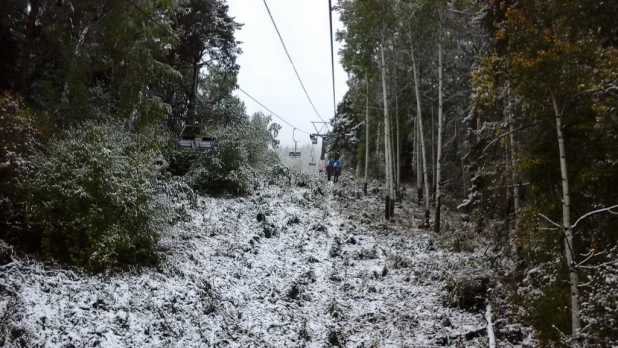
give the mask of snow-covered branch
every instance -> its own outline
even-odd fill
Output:
[[[574,229],[580,221],[588,217],[589,216],[599,213],[608,211],[612,213],[617,213],[610,210],[613,209],[618,208],[618,205],[615,205],[610,207],[604,208],[589,212],[580,217],[572,226]]]
[[[533,122],[533,123],[526,125],[520,127],[511,131],[502,134],[487,144],[485,148],[483,149],[482,153],[485,153],[489,147],[499,141],[500,139],[513,133],[516,133],[524,129],[532,127],[537,125],[541,122]]]
[[[557,227],[562,229],[563,227],[563,226],[559,224],[548,218],[548,217],[541,213],[538,213],[538,215],[542,217],[547,221],[553,225]]]
[[[587,258],[586,259],[580,262],[577,266],[578,267],[580,267],[589,260],[593,257],[599,256],[605,253],[605,252],[594,253],[594,250],[590,250],[592,251],[587,254],[588,255],[581,255]]]

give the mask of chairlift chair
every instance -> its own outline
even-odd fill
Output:
[[[314,158],[313,147],[312,145],[311,152],[311,163],[310,161],[309,166],[316,166],[316,164]]]
[[[218,146],[217,141],[215,137],[209,136],[200,135],[201,131],[201,127],[197,125],[185,125],[182,130],[179,137],[178,141],[179,147],[190,149],[194,149],[200,151],[204,151],[217,148]]]
[[[295,142],[295,146],[294,151],[289,152],[289,156],[292,157],[299,157],[301,156],[301,152],[297,152],[297,141],[296,141],[294,136],[296,128],[294,128],[293,131],[293,141]]]

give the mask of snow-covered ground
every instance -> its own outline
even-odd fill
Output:
[[[22,259],[0,266],[0,334],[5,331],[0,346],[81,347],[430,347],[439,345],[441,339],[485,328],[483,316],[444,306],[444,279],[474,256],[469,254],[446,252],[433,243],[431,235],[415,227],[413,205],[410,201],[398,207],[398,221],[386,225],[381,212],[382,202],[377,195],[357,198],[343,188],[345,181],[335,185],[329,182],[294,188],[266,187],[251,197],[227,199],[203,197],[190,209],[191,221],[180,223],[161,241],[166,257],[159,268],[108,277],[83,275],[69,270]],[[487,346],[487,337],[481,337],[463,343],[468,347]]]

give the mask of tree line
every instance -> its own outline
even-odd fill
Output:
[[[239,67],[235,60],[242,51],[234,34],[243,26],[230,17],[226,0],[8,0],[0,3],[0,180],[0,237],[21,250],[96,272],[126,270],[138,265],[155,265],[162,255],[157,242],[174,222],[187,218],[187,211],[179,202],[183,199],[195,202],[195,193],[244,195],[253,189],[259,176],[278,162],[274,147],[279,127],[265,114],[248,115],[241,100],[232,95]],[[206,135],[217,138],[217,149],[205,152],[183,151],[175,141],[185,125],[198,125]]]
[[[441,226],[443,206],[467,214],[475,225],[471,233],[492,239],[497,254],[516,265],[501,282],[506,284],[501,294],[522,308],[518,315],[537,329],[539,340],[546,345],[557,343],[604,346],[617,343],[618,298],[615,294],[618,287],[616,193],[611,189],[617,183],[617,139],[618,26],[613,18],[618,14],[617,1],[558,1],[542,2],[503,0],[470,1],[462,0],[341,0],[337,7],[345,28],[336,34],[343,47],[338,54],[348,75],[349,90],[340,104],[333,122],[346,158],[351,158],[359,176],[374,177],[385,179],[387,186],[385,217],[395,214],[392,201],[400,198],[403,181],[415,183],[418,200],[424,208],[423,224],[438,233],[454,232]]]

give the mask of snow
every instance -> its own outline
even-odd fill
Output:
[[[387,225],[382,219],[380,196],[353,198],[342,187],[351,183],[343,179],[338,185],[324,182],[301,188],[265,187],[250,197],[240,198],[197,197],[196,203],[188,202],[190,220],[178,223],[160,242],[165,259],[158,268],[111,276],[94,276],[32,260],[13,258],[13,262],[0,266],[0,316],[5,324],[0,324],[0,346],[12,347],[6,333],[23,333],[20,338],[30,346],[73,347],[322,347],[339,345],[343,347],[433,347],[442,337],[453,337],[486,327],[483,313],[472,313],[444,306],[444,281],[472,258],[472,254],[447,252],[433,245],[432,235],[416,227],[413,204],[409,202],[398,207],[399,219]],[[487,337],[464,342],[467,347],[487,346]],[[257,214],[264,214],[265,221],[258,222]]]

